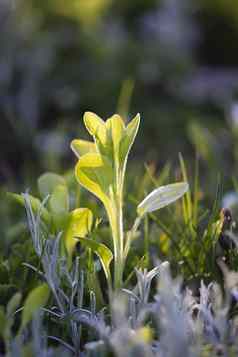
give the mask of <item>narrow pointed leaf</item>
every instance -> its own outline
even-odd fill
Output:
[[[145,214],[145,213],[152,212],[156,210],[164,207],[175,201],[184,195],[188,189],[189,185],[185,182],[180,182],[182,183],[177,183],[159,187],[159,188],[153,191],[138,205],[137,210],[138,214],[141,216]]]
[[[78,240],[84,245],[88,248],[92,249],[93,252],[98,256],[100,260],[105,273],[107,279],[111,278],[110,277],[110,264],[113,258],[113,255],[110,249],[105,245],[101,243],[99,243],[91,239],[76,237],[74,237]]]
[[[123,164],[126,159],[134,142],[136,136],[139,128],[140,122],[140,116],[138,113],[134,118],[128,125],[126,128],[125,134],[122,139],[121,141],[120,148],[120,160]]]

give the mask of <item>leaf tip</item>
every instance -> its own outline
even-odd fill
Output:
[[[76,147],[77,139],[75,139],[71,141],[70,146],[71,149],[76,156],[77,157],[79,158],[79,155],[77,149],[76,151]]]

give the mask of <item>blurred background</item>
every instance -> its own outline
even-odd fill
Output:
[[[184,262],[185,255],[194,268],[193,274],[203,276],[216,273],[213,256],[214,239],[212,227],[218,218],[221,207],[232,208],[234,220],[238,218],[238,9],[237,0],[5,0],[0,0],[0,235],[0,304],[8,300],[13,293],[24,287],[25,294],[35,283],[34,277],[21,263],[26,262],[37,265],[27,227],[24,209],[6,197],[6,191],[23,192],[28,191],[38,198],[37,178],[48,170],[64,176],[69,189],[71,207],[91,207],[95,217],[103,217],[103,222],[96,238],[108,245],[110,233],[106,223],[105,212],[92,195],[77,185],[74,178],[74,168],[75,158],[70,149],[70,141],[75,138],[89,138],[82,122],[83,112],[92,110],[105,119],[118,111],[127,122],[139,111],[142,119],[139,132],[130,156],[125,191],[125,226],[129,229],[135,217],[136,205],[155,187],[183,179],[190,182],[195,231],[190,225],[191,216],[185,219],[179,205],[160,211],[156,217],[145,220],[142,234],[129,259],[128,274],[136,266],[149,266],[149,255],[154,254],[161,259],[167,259],[187,278],[191,278],[191,271]],[[201,236],[205,243],[201,246]]]
[[[30,187],[38,175],[47,170],[61,173],[72,166],[74,159],[69,147],[71,138],[86,136],[86,132],[82,125],[82,116],[85,110],[94,111],[104,119],[117,111],[127,120],[140,111],[142,118],[140,131],[132,156],[132,162],[154,162],[158,168],[168,160],[177,162],[179,151],[187,159],[201,158],[205,176],[214,168],[223,174],[228,185],[231,176],[237,173],[238,142],[238,8],[236,0],[78,0],[0,0],[0,183],[9,187]]]

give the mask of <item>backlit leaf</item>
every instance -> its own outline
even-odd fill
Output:
[[[164,207],[175,201],[184,195],[188,189],[189,185],[185,182],[180,182],[182,183],[177,183],[168,185],[166,186],[162,186],[154,190],[138,205],[137,210],[138,214],[141,216],[145,214],[145,213],[152,212],[156,210]]]
[[[95,136],[104,146],[106,143],[106,138],[107,140],[106,133],[106,128],[105,123],[99,116],[94,113],[90,112],[85,112],[84,117],[84,122],[87,129],[89,133],[93,136]]]
[[[113,255],[110,249],[105,245],[101,243],[99,243],[91,239],[76,237],[74,237],[78,240],[84,245],[88,248],[92,249],[92,250],[99,258],[103,267],[106,277],[108,280],[110,277],[110,264],[113,258]]]
[[[75,171],[78,182],[84,187],[99,198],[104,204],[104,205],[108,206],[109,200],[109,193],[113,180],[113,172],[112,168],[106,159],[107,158],[102,158],[101,154],[95,153],[88,153],[81,157],[76,166],[76,170]]]
[[[122,119],[119,115],[116,114],[114,115],[106,121],[107,134],[111,141],[114,152],[114,159],[119,153],[119,146],[124,134],[125,127],[124,123]]]
[[[74,238],[75,236],[83,238],[84,237],[91,231],[91,229],[93,221],[93,215],[91,211],[87,208],[78,208],[71,212],[70,213],[68,226],[64,236],[65,242],[66,247],[69,254],[72,254],[74,248],[77,243],[77,242]]]
[[[79,158],[85,154],[92,152],[90,153],[92,153],[96,152],[96,148],[95,143],[89,141],[77,139],[76,139],[71,142],[71,148],[72,150],[78,158]]]
[[[134,141],[138,131],[140,123],[140,116],[138,113],[131,122],[127,125],[126,130],[121,142],[120,147],[120,160],[123,165],[129,153]]]

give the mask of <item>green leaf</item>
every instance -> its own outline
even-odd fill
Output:
[[[123,137],[125,129],[125,127],[124,123],[122,119],[119,115],[115,114],[110,118],[106,121],[107,134],[108,142],[109,142],[111,147],[114,154],[114,159],[118,161],[119,155],[119,151],[120,143]]]
[[[28,195],[32,209],[32,210],[34,214],[38,214],[39,210],[41,211],[41,216],[46,223],[50,223],[51,218],[50,214],[46,208],[42,206],[42,204],[40,200],[28,194]],[[23,195],[18,194],[14,193],[8,193],[8,197],[9,197],[15,201],[23,206],[25,206],[25,201]]]
[[[71,148],[72,150],[78,158],[79,158],[84,155],[91,152],[92,153],[96,153],[96,148],[95,143],[89,141],[77,139],[76,139],[71,142]]]
[[[7,318],[4,311],[4,307],[2,306],[0,306],[0,336],[3,337],[4,337],[6,327],[7,323]]]
[[[67,187],[62,185],[58,185],[54,190],[49,200],[49,206],[52,213],[56,215],[67,214],[69,210],[69,196]]]
[[[22,320],[20,329],[20,333],[33,318],[35,313],[41,308],[45,306],[49,298],[50,292],[48,285],[45,283],[35,288],[30,292],[25,301],[24,306],[22,317]]]
[[[70,213],[68,226],[64,236],[66,248],[69,254],[71,255],[77,242],[74,238],[76,236],[83,238],[91,231],[93,220],[93,215],[91,211],[87,208],[78,208],[71,212]]]
[[[66,226],[68,221],[69,209],[69,196],[67,187],[65,186],[59,185],[61,186],[57,186],[51,195],[49,201],[49,207],[52,214],[52,216],[55,228],[59,231],[64,230]]]
[[[17,309],[20,303],[22,296],[22,294],[18,292],[17,293],[13,295],[13,296],[10,300],[7,305],[7,316],[10,317]]]
[[[57,174],[49,172],[47,172],[40,176],[38,180],[38,188],[41,198],[43,199],[48,195],[52,193],[58,185],[62,185],[66,186],[66,184],[65,179],[61,176]]]
[[[139,128],[140,122],[140,114],[137,114],[131,122],[127,125],[126,129],[125,134],[122,138],[120,145],[120,161],[122,165],[124,165],[131,148],[133,144]]]
[[[102,145],[106,145],[107,136],[106,132],[106,128],[105,123],[101,118],[94,113],[90,112],[85,112],[84,117],[84,122],[87,129],[89,133],[100,141]]]
[[[185,182],[180,182],[182,183],[177,183],[168,185],[166,186],[162,186],[154,190],[138,205],[137,210],[138,214],[141,216],[149,212],[152,212],[156,210],[164,207],[175,201],[184,195],[187,191],[189,187],[187,183]]]
[[[15,315],[14,314],[16,311],[20,303],[22,297],[21,293],[18,293],[17,291],[17,293],[13,295],[13,296],[10,300],[7,305],[6,312],[6,324],[4,334],[4,336],[6,343],[12,339],[12,329],[14,322]]]
[[[84,238],[78,237],[74,237],[78,240],[84,245],[88,248],[92,249],[93,252],[98,256],[100,260],[105,273],[107,279],[110,279],[111,275],[110,274],[110,264],[113,258],[113,255],[110,249],[105,245],[101,243],[99,243],[91,239]]]
[[[75,170],[76,177],[79,183],[88,190],[100,199],[104,204],[107,209],[110,204],[110,188],[112,187],[113,179],[113,170],[110,164],[106,158],[97,153],[88,153],[81,157],[79,160]]]

